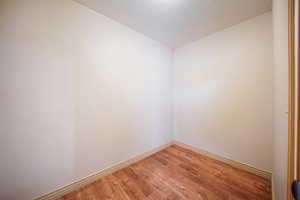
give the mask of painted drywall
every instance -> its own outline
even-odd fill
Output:
[[[288,116],[286,112],[288,111],[288,0],[273,0],[273,23],[274,45],[274,115],[273,154],[273,173],[275,185],[275,195],[277,200],[283,200],[287,199],[287,164],[288,160],[287,156],[288,144]]]
[[[175,50],[174,59],[174,127],[175,139],[208,151],[270,172],[272,168],[272,122],[273,82],[272,31],[272,17],[270,12],[217,33]]]
[[[0,94],[1,98],[0,111],[0,158],[1,162],[0,179],[0,199],[19,200],[28,200],[49,192],[102,169],[171,141],[171,65],[172,51],[168,48],[71,0],[5,0],[0,2]]]

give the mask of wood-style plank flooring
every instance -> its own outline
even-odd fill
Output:
[[[266,200],[271,199],[271,185],[270,181],[242,170],[230,166],[224,163],[209,158],[178,146],[173,145],[135,164],[116,172],[65,196],[58,200],[199,200]]]

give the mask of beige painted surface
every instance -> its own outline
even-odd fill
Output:
[[[181,48],[175,50],[174,71],[174,83],[175,121],[174,129],[175,139],[221,156],[247,164],[266,171],[271,171],[272,167],[272,124],[273,78],[272,35],[272,18],[271,13],[267,13],[220,32],[215,33],[205,38]]]
[[[273,21],[274,43],[274,123],[273,146],[273,172],[275,187],[275,192],[276,200],[286,200],[287,178],[287,162],[288,138],[288,116],[286,113],[288,110],[288,0],[273,0]]]
[[[0,180],[0,199],[17,200],[21,199],[28,200],[50,192],[134,156],[172,141],[172,97],[171,93],[172,69],[172,53],[170,49],[128,28],[70,0],[1,0],[0,5],[0,111],[0,157],[1,161]],[[271,17],[269,13],[212,35],[199,41],[177,50],[174,57],[175,65],[175,139],[191,144],[215,154],[233,159],[266,170],[271,170],[272,94],[272,50]],[[279,77],[274,87],[280,87],[284,80]],[[278,184],[283,174],[279,164],[278,168]],[[279,62],[277,76],[285,72]],[[276,152],[276,161],[280,162],[282,152]],[[279,136],[275,142],[281,143]],[[280,92],[275,97],[285,94]]]
[[[0,4],[0,93],[1,98],[0,109],[0,158],[1,162],[0,179],[0,199],[19,200],[27,200],[40,196],[107,167],[171,141],[171,53],[170,49],[130,29],[70,0],[2,0]]]

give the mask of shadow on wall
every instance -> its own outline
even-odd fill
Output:
[[[30,0],[24,1],[10,0],[1,2],[0,11],[1,41],[0,50],[0,74],[1,112],[0,121],[1,143],[0,199],[18,200],[23,199],[30,199],[47,193],[130,157],[169,142],[171,138],[170,76],[171,50],[150,39],[88,9],[72,1],[51,0],[47,1]]]

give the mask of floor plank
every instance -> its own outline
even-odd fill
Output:
[[[180,147],[176,145],[173,145],[141,161],[101,179],[93,183],[60,198],[59,200],[271,200],[271,184],[269,180],[263,178],[221,162]]]

